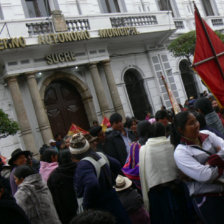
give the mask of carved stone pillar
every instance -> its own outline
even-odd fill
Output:
[[[124,119],[125,119],[125,115],[124,113],[122,104],[120,98],[117,88],[114,78],[111,66],[109,60],[105,61],[102,61],[103,66],[105,73],[105,74],[107,81],[110,92],[114,107],[115,111],[120,114],[123,118]]]
[[[38,123],[44,143],[47,144],[49,143],[49,140],[53,138],[52,132],[50,126],[48,118],[41,99],[37,84],[34,73],[27,73],[26,76],[27,81],[31,97],[35,111]]]
[[[102,114],[106,116],[106,117],[110,117],[111,114],[109,110],[109,106],[105,94],[101,78],[100,77],[96,62],[92,64],[91,63],[89,67],[90,69],[91,75],[93,82],[95,90],[98,100],[99,104]]]
[[[88,89],[86,89],[81,92],[80,92],[84,106],[88,119],[89,122],[92,126],[93,121],[99,120],[97,118],[97,116],[95,111],[95,107],[94,106],[92,97],[89,92]]]
[[[11,77],[7,79],[8,86],[12,97],[15,109],[16,112],[19,125],[26,150],[28,150],[34,153],[34,155],[38,153],[32,132],[27,115],[24,105],[22,97],[16,77]]]

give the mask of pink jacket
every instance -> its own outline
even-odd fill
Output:
[[[46,183],[48,179],[53,170],[57,168],[58,167],[58,163],[57,162],[47,163],[49,162],[40,161],[40,168],[39,172],[42,178]]]

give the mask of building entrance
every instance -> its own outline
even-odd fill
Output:
[[[50,85],[46,88],[44,100],[45,106],[47,110],[48,117],[54,137],[58,133],[62,134],[63,136],[66,135],[72,123],[77,125],[86,130],[89,130],[89,125],[88,120],[81,97],[79,93],[74,86],[65,81],[61,80],[57,80],[50,83]]]
[[[132,107],[133,113],[134,115],[137,119],[142,120],[144,119],[147,112],[152,112],[152,109],[147,96],[144,85],[144,81],[138,71],[134,69],[130,69],[125,72],[124,79],[128,95]]]

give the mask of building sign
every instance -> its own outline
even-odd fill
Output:
[[[126,27],[122,28],[118,28],[104,29],[99,30],[98,33],[101,38],[106,38],[117,37],[124,36],[135,35],[139,34],[139,33],[136,28],[137,27]]]
[[[89,40],[90,38],[90,33],[87,31],[79,31],[75,32],[53,33],[38,36],[38,44],[50,45],[52,44],[70,42],[85,40]],[[125,28],[120,28],[102,29],[98,31],[99,36],[102,38],[107,38],[125,36],[135,35],[139,34],[139,33],[136,28],[137,27],[123,27]],[[6,38],[0,39],[0,51],[3,50],[7,49],[22,48],[26,47],[26,41],[24,37],[20,37],[16,38]],[[55,63],[58,58],[59,62],[65,62],[62,60],[69,60],[69,57],[73,59],[73,56],[69,56],[57,54],[52,54],[46,57],[48,62],[48,64]],[[53,57],[55,55],[58,57]],[[53,58],[55,59],[54,61]]]
[[[24,48],[26,46],[26,42],[24,37],[21,37],[17,38],[8,38],[0,39],[0,50],[10,49],[17,48]]]
[[[48,65],[56,64],[61,63],[67,62],[74,61],[76,60],[74,52],[68,51],[69,52],[54,53],[46,56],[45,58]]]
[[[90,39],[90,35],[88,31],[80,31],[78,32],[73,32],[57,33],[53,33],[45,35],[39,35],[38,38],[38,43],[41,44],[54,44],[59,43],[70,42],[82,40],[86,40]]]

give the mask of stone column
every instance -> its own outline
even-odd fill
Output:
[[[94,121],[98,120],[97,117],[95,109],[93,102],[92,96],[90,94],[88,89],[86,89],[81,92],[80,92],[84,106],[88,119],[89,123],[92,124],[93,122]]]
[[[120,98],[117,88],[114,78],[111,66],[109,60],[105,61],[102,61],[103,66],[105,73],[105,74],[109,88],[110,92],[114,107],[115,111],[120,114],[123,118],[124,119],[125,119],[125,115],[124,113],[122,104]]]
[[[27,81],[32,100],[36,115],[38,123],[38,125],[40,129],[43,140],[45,144],[48,144],[50,139],[54,138],[53,137],[49,122],[43,103],[41,99],[37,84],[34,73],[27,73],[26,76]]]
[[[93,82],[95,90],[98,100],[99,104],[102,114],[109,118],[111,114],[109,110],[108,101],[107,103],[107,98],[106,98],[103,86],[96,63],[91,63],[89,67],[90,69],[91,75]]]
[[[39,153],[38,152],[32,133],[26,111],[24,106],[22,97],[16,77],[11,77],[7,79],[8,86],[10,90],[11,95],[13,100],[14,105],[17,116],[18,121],[21,132],[21,133],[26,149],[34,153],[34,155]]]

